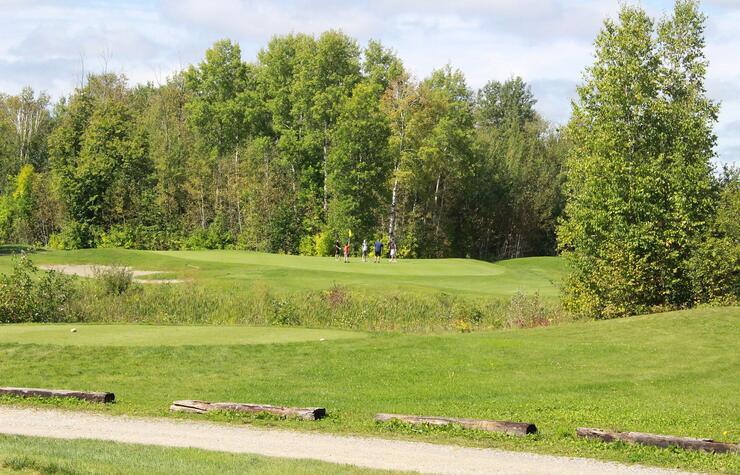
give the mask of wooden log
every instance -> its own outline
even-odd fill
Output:
[[[182,400],[180,401],[174,401],[170,407],[170,411],[177,412],[204,413],[208,411],[210,407],[210,403],[202,401],[192,400]]]
[[[416,425],[421,425],[426,424],[439,426],[452,425],[458,425],[466,429],[471,429],[496,432],[503,432],[511,435],[522,436],[536,433],[538,428],[533,424],[529,423],[461,418],[429,416],[420,416],[380,413],[375,415],[375,420],[381,422],[386,422],[395,420]]]
[[[11,395],[23,397],[37,397],[50,398],[54,397],[61,398],[70,398],[84,400],[92,402],[105,403],[112,403],[115,399],[114,393],[106,392],[94,392],[67,390],[31,388],[0,387],[0,395]]]
[[[299,408],[276,406],[261,404],[238,403],[228,402],[220,402],[212,403],[203,401],[191,400],[183,400],[179,401],[174,401],[170,407],[170,411],[181,412],[203,413],[216,410],[238,412],[259,413],[263,412],[284,417],[294,417],[306,420],[316,420],[325,417],[326,413],[325,408],[316,407],[312,408]]]
[[[679,447],[688,450],[697,450],[720,453],[729,452],[736,452],[740,451],[740,444],[716,442],[711,439],[701,439],[635,432],[624,432],[610,431],[593,428],[577,428],[576,432],[579,437],[592,438],[602,440],[607,442],[620,441],[631,443],[654,446],[665,448],[673,446]]]

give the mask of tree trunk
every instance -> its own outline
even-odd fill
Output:
[[[235,152],[235,191],[236,208],[237,212],[237,219],[239,232],[241,235],[242,229],[242,219],[240,199],[239,160],[239,146],[237,145]]]
[[[392,193],[391,206],[389,218],[389,236],[392,241],[395,237],[397,198],[398,182],[398,178],[396,177],[393,184]],[[397,169],[394,173],[397,173]]]
[[[328,127],[326,123],[324,123],[324,130],[323,153],[323,176],[324,180],[323,185],[323,209],[326,214],[328,207],[328,190],[327,186],[328,170],[328,144],[327,129]]]

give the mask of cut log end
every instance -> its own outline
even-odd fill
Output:
[[[623,442],[667,448],[673,446],[689,450],[694,450],[719,453],[732,452],[740,452],[740,444],[716,442],[711,439],[701,439],[635,432],[625,432],[611,431],[593,428],[578,428],[576,431],[577,436],[585,438],[597,439],[606,442],[622,441]]]

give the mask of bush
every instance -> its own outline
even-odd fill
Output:
[[[198,229],[186,239],[183,244],[183,248],[188,249],[223,249],[227,248],[235,243],[234,237],[228,229],[223,215],[218,215],[210,224],[207,229]]]
[[[334,256],[334,240],[331,233],[327,231],[322,231],[324,232],[319,233],[314,236],[315,246],[315,255],[320,256]]]
[[[122,225],[114,226],[101,236],[100,240],[99,247],[108,248],[142,249],[153,250],[159,250],[180,249],[182,238],[180,234],[177,230],[167,229],[163,229],[157,226],[131,225],[126,224]]]
[[[523,328],[528,328],[542,326],[547,326],[559,320],[561,316],[557,307],[553,305],[548,305],[540,298],[539,294],[529,295],[518,292],[511,297],[506,313],[506,325],[510,327]]]
[[[740,245],[729,238],[718,238],[710,237],[701,243],[689,262],[689,274],[692,284],[695,303],[714,303],[728,305],[735,304],[740,301]]]
[[[104,267],[96,267],[94,270],[94,274],[101,284],[105,293],[113,295],[120,295],[126,292],[131,286],[133,282],[133,274],[127,267],[121,266],[108,266]]]
[[[76,291],[73,284],[74,278],[52,271],[44,272],[37,278],[39,270],[24,253],[14,261],[12,274],[0,274],[0,323],[43,322],[61,322],[78,320],[78,315],[71,309],[71,303],[76,299]]]
[[[49,247],[56,249],[65,250],[92,248],[96,247],[101,233],[97,227],[84,223],[71,221],[62,226],[62,231],[51,235],[49,239]]]
[[[314,236],[310,235],[306,235],[301,238],[299,245],[299,254],[306,256],[312,256],[316,255],[316,249],[315,240]]]

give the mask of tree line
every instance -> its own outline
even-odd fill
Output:
[[[2,240],[67,248],[110,246],[151,249],[224,248],[317,255],[332,253],[334,239],[346,240],[350,229],[357,238],[396,240],[401,257],[469,257],[493,259],[555,253],[555,223],[562,208],[562,169],[567,149],[566,141],[537,114],[531,88],[520,78],[490,82],[476,92],[469,87],[462,72],[446,66],[417,81],[394,52],[373,40],[361,49],[356,40],[336,30],[316,36],[297,34],[274,37],[251,63],[242,59],[239,45],[228,40],[216,41],[201,61],[163,83],[129,86],[123,75],[97,74],[53,105],[48,96],[26,89],[17,96],[0,95],[0,231]]]
[[[73,93],[52,105],[48,96],[27,89],[17,96],[0,96],[0,240],[65,248],[108,246],[153,249],[186,248],[232,248],[313,255],[330,255],[335,239],[394,239],[402,257],[468,257],[492,259],[560,253],[569,267],[563,283],[563,303],[568,312],[589,317],[612,317],[712,303],[732,304],[740,301],[740,187],[737,168],[717,173],[710,161],[715,157],[718,104],[706,96],[705,18],[696,0],[677,0],[672,14],[655,21],[641,7],[623,6],[617,19],[606,20],[595,42],[594,63],[586,69],[572,106],[571,120],[562,131],[551,128],[537,113],[531,88],[520,78],[491,82],[473,92],[461,72],[447,65],[417,82],[394,52],[373,40],[364,47],[338,30],[315,36],[296,34],[274,37],[252,63],[242,60],[239,46],[227,40],[216,42],[202,61],[159,85],[128,86],[123,75],[94,74]]]

